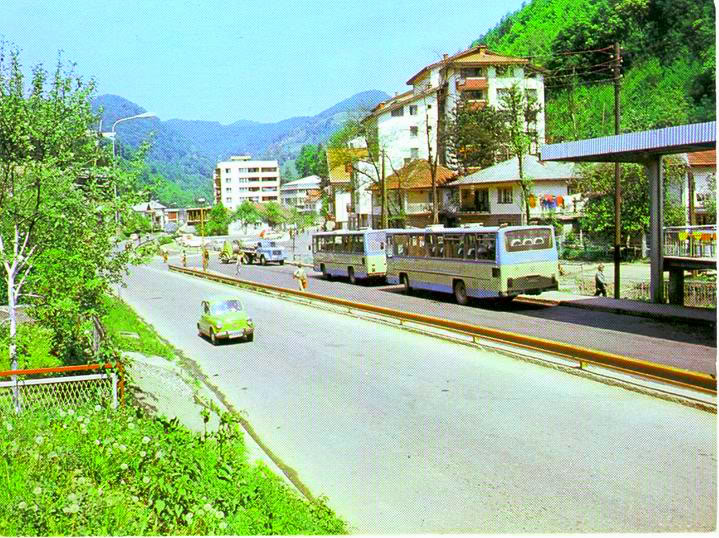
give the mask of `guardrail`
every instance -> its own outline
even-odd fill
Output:
[[[597,365],[625,373],[633,374],[710,394],[716,395],[717,383],[715,377],[705,373],[692,371],[643,360],[526,335],[413,313],[400,311],[380,306],[372,305],[260,283],[242,280],[229,276],[193,269],[169,265],[170,270],[226,284],[247,286],[310,299],[358,310],[454,331],[475,337],[480,337],[541,352],[550,352],[559,356],[579,361],[581,369],[585,363]]]
[[[715,226],[684,226],[682,227],[668,227],[664,228],[664,256],[670,256],[696,258],[711,258],[716,259],[716,247],[717,235]]]

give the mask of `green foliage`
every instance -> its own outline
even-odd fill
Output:
[[[104,299],[104,314],[102,321],[111,342],[121,351],[135,351],[150,355],[165,357],[169,360],[174,360],[176,356],[174,350],[160,338],[156,331],[136,314],[132,308],[115,296],[107,295]],[[123,333],[136,333],[139,338],[121,334]]]
[[[230,222],[237,220],[241,222],[246,229],[248,225],[253,225],[261,222],[262,216],[255,205],[246,199],[235,211],[230,218]]]
[[[534,0],[520,10],[505,17],[500,24],[478,40],[497,52],[518,56],[532,56],[531,61],[550,70],[546,78],[546,136],[548,143],[614,134],[612,84],[593,84],[612,77],[609,51],[583,52],[579,54],[564,54],[568,51],[589,51],[611,47],[616,40],[621,44],[622,56],[621,127],[623,131],[641,130],[715,119],[715,82],[716,62],[715,39],[715,11],[713,2],[705,0]]]
[[[716,223],[716,196],[717,192],[716,179],[716,174],[711,174],[708,178],[706,189],[702,191],[703,205],[709,222]]]
[[[582,229],[590,231],[593,237],[609,241],[614,239],[614,164],[610,163],[586,165],[581,168],[580,190],[589,194],[589,198],[586,202],[581,220]],[[649,182],[644,166],[632,164],[621,164],[621,237],[632,236],[636,238],[649,229]],[[677,186],[682,180],[685,168],[678,159],[664,158],[665,174],[665,225],[684,225],[684,211],[670,195],[672,186]]]
[[[286,222],[287,218],[280,205],[276,202],[268,202],[265,204],[263,204],[262,213],[265,219],[271,227],[275,227],[284,222]]]
[[[508,148],[506,142],[508,138],[507,119],[506,111],[497,109],[493,106],[477,107],[465,99],[461,97],[445,124],[445,145],[459,166],[460,171],[466,172],[469,167],[478,167],[485,168],[508,158]]]
[[[53,331],[33,323],[24,323],[19,326],[17,334],[18,358],[18,369],[30,369],[62,366],[61,361],[52,354],[53,340]],[[11,366],[8,350],[9,340],[9,331],[6,323],[0,330],[0,370],[10,370]]]
[[[4,483],[0,496],[0,533],[4,535],[187,535],[338,534],[347,532],[347,526],[321,501],[311,503],[301,498],[262,464],[251,464],[237,419],[228,413],[221,414],[218,432],[196,434],[179,425],[177,420],[154,419],[131,407],[112,410],[90,404],[74,409],[63,409],[5,416],[1,425],[0,452],[8,457],[0,459],[0,470]]]
[[[204,224],[204,235],[227,235],[228,231],[228,227],[230,220],[230,215],[228,211],[220,201],[210,211],[208,215],[208,220]]]
[[[129,161],[126,167],[113,166],[112,156],[91,133],[97,124],[89,103],[94,88],[92,83],[87,84],[61,62],[52,76],[39,66],[34,69],[30,83],[26,82],[17,52],[0,48],[0,153],[0,259],[8,264],[2,264],[8,303],[27,302],[31,307],[29,314],[42,326],[53,331],[53,353],[65,362],[83,361],[91,355],[88,334],[91,317],[101,312],[103,295],[110,285],[120,280],[128,264],[139,261],[136,252],[117,249],[115,214],[123,221],[132,217],[132,205],[138,201],[137,188],[138,160]],[[145,157],[142,149],[137,155],[138,159]],[[14,338],[11,333],[9,349]]]
[[[152,224],[149,218],[145,215],[135,211],[133,211],[124,217],[122,223],[122,230],[125,237],[129,237],[132,233],[150,233],[152,230]]]
[[[301,149],[294,163],[297,173],[300,178],[306,177],[311,175],[315,175],[325,179],[329,176],[326,151],[321,144],[316,146],[311,144],[305,144]]]

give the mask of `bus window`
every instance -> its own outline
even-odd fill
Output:
[[[426,247],[427,256],[432,258],[435,254],[435,236],[429,234],[425,234],[424,238]]]
[[[496,242],[495,235],[490,233],[477,234],[477,254],[476,256],[478,260],[494,260],[496,256]]]
[[[362,235],[358,235],[354,236],[354,253],[357,254],[363,254],[364,252],[364,236]]]
[[[417,245],[417,257],[427,257],[428,255],[427,247],[425,239],[425,236],[421,235],[416,235]]]
[[[461,235],[448,235],[444,237],[444,249],[445,258],[463,258],[463,239]]]
[[[383,249],[386,236],[386,232],[381,232],[377,232],[367,233],[365,237],[366,237],[366,250],[365,254],[384,254],[385,252],[384,247]],[[362,240],[361,236],[359,240]]]
[[[404,235],[395,235],[393,238],[393,251],[395,255],[399,256],[403,256],[407,255],[407,250],[408,236]]]
[[[435,257],[444,257],[445,246],[444,243],[444,234],[438,234],[434,236],[435,244],[435,249],[434,253]]]
[[[338,235],[333,237],[333,242],[332,251],[336,253],[340,253],[343,252],[342,244],[343,236]]]
[[[519,251],[547,249],[552,247],[552,237],[550,229],[542,228],[536,229],[513,230],[505,232],[505,245],[507,252],[515,252]]]
[[[464,238],[465,252],[465,259],[472,260],[476,259],[476,234],[465,234]]]

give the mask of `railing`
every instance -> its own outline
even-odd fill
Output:
[[[712,258],[716,259],[716,246],[717,234],[715,226],[712,225],[708,226],[696,226],[668,227],[664,228],[664,255],[669,256],[695,258]]]
[[[0,371],[0,378],[10,378],[10,380],[0,381],[0,414],[55,407],[76,406],[89,401],[102,402],[111,402],[114,409],[124,401],[124,369],[121,363],[113,364],[101,364],[70,366],[64,367]],[[20,377],[53,374],[64,374],[72,372],[90,372],[104,369],[102,373],[90,373],[83,375],[67,375],[60,377],[45,377],[26,379],[19,379]]]

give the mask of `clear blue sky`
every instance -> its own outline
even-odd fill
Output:
[[[79,74],[97,81],[99,94],[119,94],[166,120],[171,118],[213,120],[226,124],[242,119],[269,122],[296,116],[315,114],[360,91],[378,89],[390,94],[408,89],[404,82],[422,67],[437,60],[444,51],[451,54],[463,49],[509,12],[519,8],[522,0],[441,2],[436,0],[353,1],[215,0],[127,0],[121,1],[51,0],[47,1],[7,0],[0,11],[0,38],[19,47],[23,64],[28,67],[40,63],[50,70],[55,66],[59,49],[65,59],[76,63]]]

